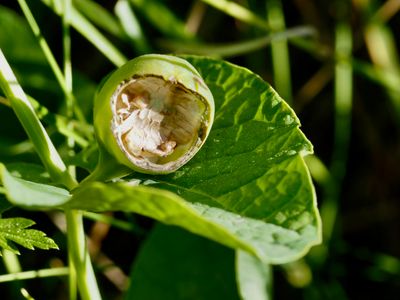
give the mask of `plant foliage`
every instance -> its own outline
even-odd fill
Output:
[[[0,219],[0,247],[13,252],[19,255],[19,252],[15,245],[16,244],[32,250],[36,247],[37,248],[48,250],[49,249],[58,249],[58,247],[54,241],[51,238],[47,237],[45,233],[39,230],[33,229],[27,229],[35,224],[34,221],[24,218],[6,218],[4,219]]]

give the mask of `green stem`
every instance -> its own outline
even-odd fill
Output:
[[[106,181],[115,178],[120,178],[124,176],[128,175],[132,173],[131,169],[117,162],[114,157],[109,154],[100,143],[99,146],[99,158],[96,167],[90,175],[84,179],[81,183],[95,181]]]
[[[77,184],[76,180],[70,176],[66,167],[43,126],[39,120],[33,108],[26,95],[19,84],[3,53],[0,48],[0,87],[10,102],[13,109],[33,144],[41,160],[54,181],[63,185],[70,189],[74,188]]]
[[[40,158],[54,181],[65,186],[70,190],[76,187],[78,184],[68,171],[65,165],[38,118],[30,102],[18,82],[0,48],[0,86],[11,104],[13,109],[33,144]],[[101,299],[97,286],[92,266],[87,253],[84,260],[80,259],[81,255],[74,255],[74,265],[77,271],[79,288],[83,299],[90,299],[90,293],[99,297],[94,299]],[[70,249],[74,252],[82,252],[81,249],[87,249],[84,246],[84,241],[77,241],[77,236],[84,236],[81,214],[73,214],[67,211],[67,219],[71,222],[68,233],[71,237],[68,239],[72,242]],[[84,295],[89,297],[84,298]]]
[[[245,23],[253,25],[257,27],[266,31],[270,29],[267,22],[263,19],[248,9],[238,4],[233,1],[223,0],[202,0],[202,1],[215,8]]]
[[[288,45],[287,39],[282,39],[280,40],[276,40],[271,42],[272,61],[273,65],[274,82],[277,90],[280,95],[291,105],[292,99],[292,93],[291,80],[290,65]],[[285,21],[283,12],[282,8],[282,4],[280,0],[270,0],[266,2],[267,6],[267,14],[268,20],[270,27],[273,32],[278,32],[285,31]]]
[[[67,234],[70,269],[72,270],[69,275],[70,283],[70,300],[76,300],[76,286],[78,286],[81,298],[84,300],[88,299],[101,299],[100,294],[95,275],[87,248],[84,232],[82,212],[73,210],[66,210],[67,228]],[[63,7],[62,21],[63,35],[64,69],[64,76],[67,92],[65,97],[68,117],[72,117],[74,105],[74,100],[72,90],[71,46],[70,29],[70,21],[72,8],[72,4],[71,0],[63,0]],[[68,145],[70,149],[70,154],[74,156],[74,146],[75,142],[73,138],[68,138]],[[75,178],[75,168],[71,167],[69,171]]]
[[[335,46],[335,54],[336,58],[335,73],[335,125],[334,146],[332,160],[329,170],[330,176],[325,176],[322,187],[324,195],[324,200],[320,210],[323,223],[323,236],[324,244],[313,251],[315,262],[321,266],[326,259],[328,254],[329,244],[334,232],[339,210],[339,202],[342,189],[342,184],[346,171],[349,144],[351,132],[351,121],[353,82],[353,73],[351,60],[352,50],[352,40],[351,29],[348,23],[340,22],[336,25]]]
[[[330,167],[332,178],[336,183],[331,185],[330,194],[330,198],[332,202],[331,211],[335,211],[334,219],[330,221],[330,226],[325,225],[324,231],[326,238],[332,236],[333,227],[336,217],[342,182],[346,171],[347,160],[349,143],[351,131],[352,92],[353,78],[351,61],[352,45],[352,40],[351,29],[349,25],[345,23],[339,23],[336,27],[336,44],[335,49],[337,61],[335,68],[335,135],[334,148],[331,166]]]
[[[137,227],[132,223],[130,222],[124,221],[114,218],[114,217],[102,214],[90,212],[83,212],[83,216],[86,218],[96,221],[108,224],[116,228],[126,231],[134,233],[139,235],[144,233],[144,231]]]
[[[67,228],[67,235],[70,252],[76,277],[78,284],[80,295],[83,300],[94,300],[101,299],[101,297],[97,284],[94,272],[87,249],[87,247],[83,227],[82,212],[75,210],[66,210]]]
[[[47,277],[60,276],[66,276],[69,272],[69,268],[65,267],[60,267],[62,268],[53,268],[30,271],[21,272],[3,275],[0,275],[0,282],[7,282],[19,280],[23,280],[30,279]]]
[[[18,273],[22,271],[22,270],[17,254],[14,253],[8,250],[3,249],[5,250],[2,251],[2,256],[5,268],[9,274],[0,276],[0,282],[9,276],[11,276],[11,277],[16,273]],[[23,287],[21,283],[22,282],[14,281],[11,283],[11,287],[10,296],[13,299],[18,298],[20,289]]]
[[[47,60],[65,96],[72,103],[73,110],[75,114],[79,121],[83,123],[86,128],[87,123],[83,114],[79,107],[76,103],[76,99],[74,97],[72,93],[72,74],[70,62],[70,59],[65,60],[65,78],[62,72],[46,41],[42,35],[39,27],[36,21],[25,0],[17,0],[28,22]],[[65,39],[65,34],[63,35],[64,52],[70,47],[69,33]],[[70,57],[70,52],[71,51],[67,50],[67,57]],[[90,134],[87,135],[90,137]]]

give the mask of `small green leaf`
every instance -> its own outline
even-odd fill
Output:
[[[196,300],[221,300],[225,299],[238,300],[233,263],[234,259],[234,254],[232,250],[178,228],[170,226],[165,226],[158,224],[153,230],[141,249],[133,265],[130,277],[130,286],[124,299],[169,300],[181,300],[185,299]]]
[[[23,218],[8,218],[6,219],[0,219],[0,247],[11,251],[18,254],[20,253],[14,245],[14,243],[18,244],[24,247],[32,250],[36,247],[37,248],[48,250],[49,249],[58,249],[58,247],[52,239],[46,236],[46,234],[41,231],[33,229],[26,229],[30,227],[36,223],[31,220]]]
[[[11,203],[28,209],[45,208],[51,208],[63,204],[68,200],[70,196],[68,191],[64,189],[45,184],[37,183],[12,176],[2,164],[0,164],[0,179],[4,187],[7,198]]]

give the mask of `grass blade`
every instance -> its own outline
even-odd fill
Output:
[[[228,15],[245,23],[255,26],[264,30],[269,30],[270,28],[266,20],[258,16],[252,12],[248,9],[232,1],[224,0],[200,0],[211,6],[223,12]]]
[[[127,61],[126,57],[104,36],[101,32],[80,13],[76,9],[72,7],[71,10],[71,25],[101,52],[106,57],[116,66],[120,66]],[[60,0],[53,1],[49,0],[42,0],[42,2],[52,9],[56,14],[61,15],[63,11],[62,6]]]
[[[281,39],[279,40],[275,40],[271,42],[271,46],[273,70],[274,81],[276,89],[281,96],[291,105],[292,99],[292,94],[291,77],[289,53],[288,44],[286,39]],[[267,10],[267,16],[270,28],[273,32],[285,30],[285,22],[282,4],[280,0],[270,0],[266,2]]]

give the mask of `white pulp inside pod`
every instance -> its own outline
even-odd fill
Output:
[[[182,85],[172,81],[167,81],[160,77],[154,76],[147,76],[132,79],[123,85],[114,97],[113,109],[115,113],[114,123],[115,133],[119,142],[127,151],[131,160],[137,165],[151,169],[157,169],[156,165],[163,165],[178,161],[190,153],[192,149],[202,143],[205,123],[207,109],[203,99],[200,95],[185,89]]]

